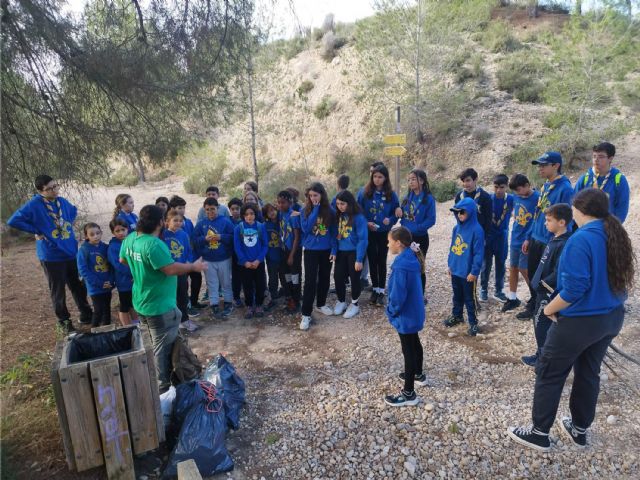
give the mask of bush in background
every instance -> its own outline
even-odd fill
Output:
[[[512,34],[510,26],[504,21],[495,21],[490,23],[487,29],[483,33],[481,37],[482,44],[492,52],[495,53],[506,53],[515,51],[520,49],[522,46],[521,42]]]
[[[452,180],[446,180],[444,181],[430,181],[429,185],[432,193],[434,197],[437,202],[445,202],[450,200],[454,198],[456,193],[458,189],[457,182]]]
[[[314,109],[314,115],[317,119],[322,120],[330,115],[335,109],[338,103],[329,96],[330,95],[325,95],[320,102]]]
[[[529,51],[511,55],[501,62],[496,72],[497,82],[497,87],[501,90],[506,91],[514,95],[519,101],[526,102],[535,103],[540,101],[544,86],[540,78],[547,71],[548,66],[539,56]]]
[[[336,36],[336,34],[332,31],[327,31],[323,36],[321,42],[321,55],[324,60],[329,62],[337,55],[337,51],[344,46],[347,42],[345,38]]]
[[[121,185],[129,187],[132,187],[137,185],[139,181],[139,177],[137,173],[132,167],[128,166],[122,166],[116,170],[116,171],[109,175],[105,183],[107,187],[108,186],[117,186]]]

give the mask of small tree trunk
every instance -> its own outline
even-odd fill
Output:
[[[140,154],[136,154],[136,161],[135,166],[138,174],[139,180],[142,183],[146,182],[145,170],[144,167],[141,156]]]
[[[253,93],[253,73],[252,54],[249,48],[248,55],[248,69],[247,73],[248,91],[248,97],[250,121],[251,149],[254,173],[254,179],[257,184],[259,184],[259,175],[257,158],[256,147],[256,134],[254,110]]]
[[[575,9],[575,14],[579,16],[583,15],[582,14],[582,0],[576,0]]]
[[[627,14],[629,17],[630,19],[632,16],[632,4],[631,0],[626,0],[625,2],[627,9]]]

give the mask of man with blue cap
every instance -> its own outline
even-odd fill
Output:
[[[540,191],[540,196],[534,213],[533,224],[529,238],[523,242],[522,251],[528,254],[528,268],[529,272],[535,272],[540,261],[545,248],[553,235],[546,228],[544,211],[552,205],[560,203],[570,204],[574,193],[570,180],[562,174],[562,157],[559,152],[548,151],[531,163],[537,166],[539,175],[546,180]],[[525,310],[516,315],[517,319],[526,320],[533,317],[536,293],[530,286],[531,299],[527,302]]]

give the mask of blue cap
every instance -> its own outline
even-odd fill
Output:
[[[533,166],[534,165],[558,164],[562,165],[562,155],[558,152],[552,151],[548,151],[541,156],[537,159],[532,161]]]

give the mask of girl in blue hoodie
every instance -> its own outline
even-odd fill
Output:
[[[110,309],[112,296],[111,292],[114,286],[114,273],[108,262],[108,245],[102,242],[102,232],[100,226],[95,223],[87,223],[83,228],[85,240],[79,249],[77,257],[78,270],[85,283],[88,293],[92,299],[93,307],[92,327],[111,324],[111,313]]]
[[[396,220],[395,211],[399,206],[399,201],[397,195],[392,189],[388,169],[383,165],[378,165],[372,169],[369,182],[363,189],[358,192],[358,202],[368,223],[368,241],[367,256],[369,264],[372,287],[372,292],[370,303],[374,305],[384,306],[384,296],[385,290],[388,246],[387,235]]]
[[[391,267],[391,273],[388,285],[389,293],[386,311],[389,322],[398,332],[400,338],[404,360],[404,371],[399,375],[404,382],[404,386],[399,395],[390,395],[385,398],[385,402],[392,406],[416,405],[419,400],[414,389],[415,384],[422,386],[427,385],[426,376],[423,372],[423,351],[418,332],[422,330],[425,320],[425,311],[422,292],[419,281],[420,275],[424,270],[424,258],[418,244],[412,241],[412,236],[408,229],[400,226],[392,229],[388,234],[388,242],[391,253],[397,255]]]
[[[401,225],[409,229],[415,242],[419,244],[423,254],[425,257],[429,247],[429,241],[428,230],[436,223],[436,205],[432,194],[431,194],[426,172],[420,169],[414,169],[409,174],[407,178],[408,184],[408,191],[400,207],[396,209],[396,217],[400,218]],[[423,294],[426,286],[426,277],[423,271],[421,277]]]
[[[123,219],[115,219],[110,222],[109,226],[113,236],[108,245],[108,260],[114,272],[115,285],[118,291],[119,303],[119,318],[120,322],[123,326],[138,322],[137,314],[133,308],[132,297],[133,278],[129,266],[119,261],[122,242],[126,237],[128,233],[128,225]]]
[[[113,218],[119,218],[127,222],[129,233],[135,231],[138,219],[137,215],[133,213],[134,205],[134,201],[131,195],[127,194],[117,194],[115,201],[116,206],[113,213]]]
[[[264,317],[263,304],[266,285],[265,262],[269,239],[264,225],[256,221],[260,209],[257,204],[250,203],[243,205],[241,212],[242,221],[234,229],[234,246],[241,272],[246,308],[244,318]]]
[[[636,259],[629,236],[617,217],[609,211],[609,200],[605,192],[590,187],[579,192],[573,200],[573,219],[579,227],[567,241],[559,259],[555,297],[544,308],[543,313],[553,321],[548,331],[541,355],[537,360],[532,412],[532,427],[509,427],[507,433],[516,442],[540,451],[548,451],[551,447],[548,434],[554,422],[567,376],[573,370],[574,376],[569,402],[570,415],[557,420],[559,429],[574,445],[586,446],[586,431],[594,421],[599,389],[599,375],[602,361],[610,344],[620,331],[624,320],[624,301],[634,280]]]
[[[363,263],[368,243],[368,232],[366,218],[362,215],[360,207],[351,192],[346,190],[339,193],[336,198],[338,232],[337,237],[337,255],[334,247],[332,256],[335,260],[334,280],[338,301],[335,306],[333,315],[342,315],[348,319],[353,317],[359,313],[358,301],[361,292],[360,273],[363,268]],[[351,294],[352,300],[347,309],[346,298],[346,280],[349,276],[351,283]]]
[[[456,203],[452,210],[456,216],[457,223],[453,230],[451,243],[448,256],[448,267],[452,282],[453,296],[453,304],[452,313],[444,322],[445,327],[452,327],[463,322],[463,309],[466,305],[469,326],[468,334],[474,336],[479,332],[476,315],[477,308],[476,283],[481,270],[484,256],[485,233],[477,218],[478,212],[476,204],[472,198],[467,197]]]

